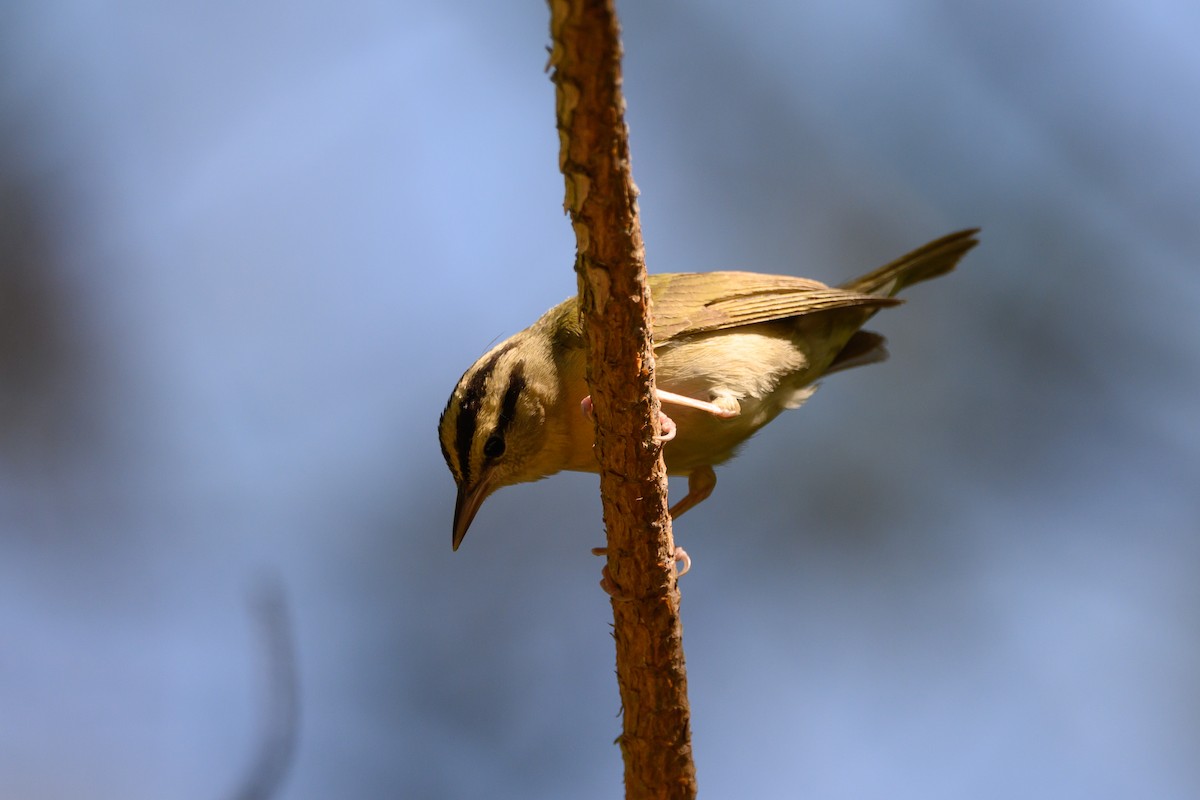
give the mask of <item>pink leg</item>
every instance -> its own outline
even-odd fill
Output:
[[[713,402],[703,401],[663,390],[659,388],[656,392],[661,404],[671,404],[678,405],[708,412],[720,418],[731,418],[740,415],[740,404],[736,398],[729,395],[718,395]],[[590,395],[581,400],[581,408],[585,416],[590,417],[593,411],[593,404]]]
[[[670,512],[672,519],[676,519],[684,513],[702,502],[710,496],[715,488],[716,482],[716,476],[711,466],[703,466],[692,471],[688,476],[688,494],[671,507]]]
[[[660,389],[656,392],[661,403],[669,403],[704,411],[720,418],[732,418],[740,415],[740,404],[736,398],[730,395],[719,395],[711,402],[699,400]]]

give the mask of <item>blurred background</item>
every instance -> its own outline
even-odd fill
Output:
[[[454,488],[436,444],[435,423],[459,374],[492,343],[575,291],[547,63],[548,13],[542,2],[97,2],[5,3],[0,33],[0,796],[7,798],[227,798],[243,791],[270,723],[274,668],[263,620],[294,647],[299,703],[297,746],[279,797],[613,798],[622,792],[610,611],[590,549],[603,541],[595,476],[569,475],[500,492],[484,506],[460,552],[449,549]],[[694,2],[622,3],[629,124],[651,271],[753,269],[842,281],[953,229],[982,225],[982,244],[952,276],[918,287],[871,325],[890,339],[891,361],[831,379],[803,410],[785,415],[722,470],[714,497],[675,527],[696,565],[681,585],[697,765],[702,796],[838,798],[1192,798],[1200,795],[1200,135],[1200,11],[1194,3]]]

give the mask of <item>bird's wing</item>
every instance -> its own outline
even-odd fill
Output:
[[[816,312],[848,308],[875,308],[898,304],[899,300],[831,287],[814,280],[788,276],[738,272],[659,274],[649,276],[653,305],[654,342],[659,344],[677,337],[800,316]]]

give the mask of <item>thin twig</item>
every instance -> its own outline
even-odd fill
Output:
[[[263,729],[257,751],[247,773],[233,795],[235,800],[269,800],[277,795],[291,766],[297,745],[299,730],[299,694],[295,648],[287,599],[282,587],[274,576],[265,576],[257,586],[250,600],[264,650],[266,677]]]
[[[696,785],[690,738],[690,717],[667,493],[666,472],[657,441],[659,405],[655,397],[649,295],[621,90],[619,27],[612,0],[550,0],[554,75],[561,167],[566,183],[566,204],[576,235],[580,304],[588,350],[588,380],[593,402],[608,552],[608,575],[619,595],[613,602],[618,683],[623,707],[622,747],[627,798],[694,798]]]

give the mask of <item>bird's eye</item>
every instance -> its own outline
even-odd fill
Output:
[[[483,448],[483,452],[484,456],[490,459],[498,458],[503,455],[506,446],[503,437],[496,435],[492,435],[486,441]]]

